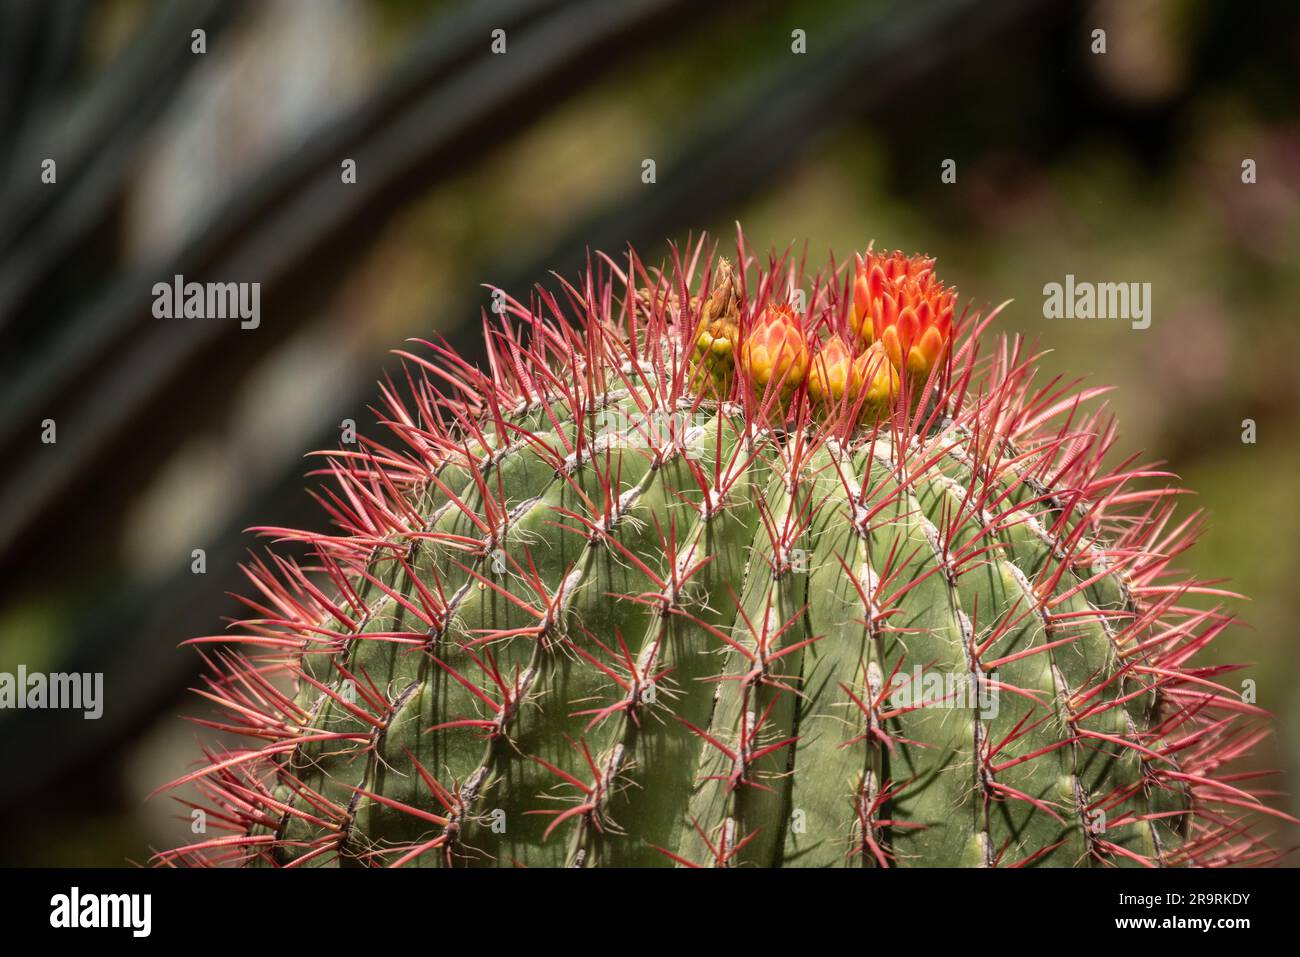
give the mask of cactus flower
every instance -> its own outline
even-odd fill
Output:
[[[864,347],[881,341],[895,368],[923,380],[943,355],[951,335],[956,292],[938,281],[934,274],[934,259],[919,255],[908,257],[899,252],[883,253],[870,252],[855,257],[855,277],[848,324]]]

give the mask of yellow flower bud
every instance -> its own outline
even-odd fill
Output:
[[[825,407],[834,407],[840,403],[846,392],[850,394],[850,404],[861,389],[863,381],[854,366],[854,356],[840,335],[833,335],[813,358],[808,377],[808,393],[813,401]]]
[[[862,403],[862,415],[868,419],[887,414],[900,390],[901,382],[900,375],[891,362],[883,346],[878,341],[854,360],[854,373],[865,386],[865,398]]]

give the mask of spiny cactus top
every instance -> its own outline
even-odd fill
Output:
[[[1216,681],[1227,668],[1198,662],[1229,616],[1195,600],[1215,589],[1179,576],[1176,564],[1197,523],[1175,517],[1166,473],[1132,464],[1104,465],[1117,431],[1091,404],[1100,390],[1035,380],[1035,357],[1018,341],[980,342],[989,320],[962,313],[928,257],[870,252],[812,275],[786,256],[758,260],[740,238],[733,266],[701,241],[657,270],[635,256],[597,258],[585,279],[485,318],[486,368],[475,368],[441,344],[406,353],[404,381],[382,385],[381,425],[388,435],[326,453],[333,484],[320,493],[333,530],[260,529],[282,545],[247,565],[252,616],[227,633],[198,639],[213,668],[201,694],[223,713],[200,723],[245,736],[248,745],[215,751],[177,783],[194,782],[212,803],[201,840],[157,856],[161,863],[479,866],[544,865],[1157,866],[1270,862],[1275,854],[1251,829],[1266,809],[1245,777],[1224,770],[1268,732],[1258,711]]]

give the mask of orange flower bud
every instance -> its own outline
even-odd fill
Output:
[[[849,326],[863,346],[881,342],[894,367],[901,371],[905,369],[918,378],[924,378],[941,358],[950,340],[956,292],[944,286],[933,274],[935,260],[922,256],[905,257],[901,252],[879,253],[871,251],[855,258],[855,279],[849,317]]]
[[[809,365],[809,353],[801,323],[788,305],[773,305],[766,308],[762,317],[748,333],[742,349],[741,363],[747,377],[758,392],[762,393],[771,382],[777,382],[783,394],[788,395],[805,379]]]

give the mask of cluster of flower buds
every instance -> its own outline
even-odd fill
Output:
[[[945,354],[951,337],[956,293],[935,278],[933,258],[871,251],[855,257],[853,287],[845,334],[833,333],[823,344],[808,329],[808,321],[787,304],[767,304],[741,337],[742,298],[738,278],[727,260],[720,260],[713,277],[709,297],[702,303],[694,344],[694,366],[702,382],[720,395],[730,395],[733,370],[737,364],[745,381],[758,397],[774,392],[784,408],[799,387],[805,384],[811,404],[828,416],[845,409],[860,418],[886,414],[903,387],[903,375],[920,387]]]
[[[814,358],[808,380],[808,392],[812,401],[829,414],[839,408],[870,418],[888,411],[900,390],[900,377],[880,344],[876,343],[855,356],[838,333],[828,340]]]

